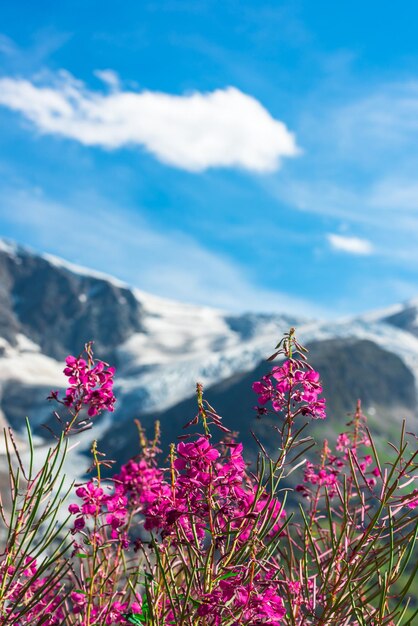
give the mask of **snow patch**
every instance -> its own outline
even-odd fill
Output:
[[[413,298],[401,303],[395,304],[391,306],[385,308],[372,311],[361,315],[357,319],[367,322],[379,322],[383,321],[387,318],[400,313],[409,309],[418,309],[418,298]]]
[[[18,381],[24,384],[38,386],[53,386],[59,388],[66,387],[66,380],[62,371],[63,367],[62,363],[40,353],[35,351],[20,352],[15,348],[8,346],[0,358],[0,381],[4,382],[10,380]]]
[[[4,239],[0,239],[0,251],[4,252],[7,254],[14,256],[16,255],[18,251],[18,247],[15,243],[8,241]]]
[[[118,288],[129,289],[129,285],[122,281],[105,273],[87,268],[70,262],[50,254],[46,253],[39,256],[55,267],[67,270],[69,272],[82,276],[87,276],[108,282]]]
[[[40,353],[41,350],[39,345],[33,341],[25,335],[21,333],[16,335],[17,346],[17,350],[21,352]]]

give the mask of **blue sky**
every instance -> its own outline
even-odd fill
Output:
[[[3,1],[0,39],[0,235],[110,274],[157,295],[234,310],[291,311],[306,315],[334,317],[389,305],[418,295],[418,41],[416,34],[418,7],[413,1],[394,5],[388,2],[235,1],[95,2]]]

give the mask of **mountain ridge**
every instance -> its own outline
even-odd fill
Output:
[[[330,406],[341,412],[347,411],[350,394],[368,391],[363,379],[369,378],[375,390],[367,394],[366,409],[382,410],[388,420],[388,414],[378,397],[388,388],[394,400],[389,410],[405,415],[416,425],[416,405],[418,373],[418,331],[414,324],[418,311],[418,299],[377,312],[335,321],[312,321],[285,313],[246,313],[233,315],[219,309],[186,304],[153,296],[132,288],[121,281],[48,255],[40,255],[23,247],[0,240],[0,416],[18,430],[22,427],[24,416],[29,414],[36,430],[49,418],[51,408],[44,400],[50,389],[64,387],[63,360],[68,353],[78,354],[86,341],[94,340],[96,356],[117,366],[116,389],[119,409],[99,426],[102,437],[119,429],[123,435],[123,425],[138,416],[150,424],[156,413],[164,422],[176,408],[193,397],[196,381],[202,382],[209,393],[217,395],[219,386],[235,377],[256,375],[281,335],[292,326],[297,326],[299,340],[316,348],[314,356],[326,371],[326,390],[339,389],[344,401],[337,403],[335,398],[330,398]],[[248,432],[255,416],[240,403],[245,392],[238,386],[232,387],[237,409],[247,416],[242,425]],[[385,381],[383,388],[373,374],[377,369]],[[342,392],[342,378],[350,383],[346,394]],[[394,381],[386,373],[385,366],[393,371]],[[356,378],[355,367],[361,368],[361,376]],[[116,448],[122,455],[123,444]],[[326,367],[334,359],[335,367]],[[356,358],[360,352],[364,362]]]

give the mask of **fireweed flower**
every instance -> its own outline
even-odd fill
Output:
[[[290,475],[294,467],[293,446],[305,443],[294,433],[293,420],[298,415],[324,419],[325,408],[319,374],[306,363],[290,331],[280,351],[287,359],[252,386],[259,399],[258,415],[266,414],[269,402],[273,411],[286,417],[279,428],[281,440],[277,461],[269,457],[262,446],[256,470],[244,461],[243,446],[228,435],[218,444],[214,444],[209,426],[218,426],[221,419],[202,399],[202,387],[198,398],[199,414],[188,425],[204,424],[204,433],[187,436],[171,449],[168,467],[160,467],[156,459],[158,434],[151,445],[140,430],[141,454],[127,462],[112,478],[93,477],[74,491],[79,500],[68,507],[73,519],[73,562],[60,584],[53,580],[44,594],[41,589],[51,572],[43,572],[32,557],[0,566],[0,585],[8,576],[12,578],[0,615],[0,626],[13,622],[18,626],[41,623],[47,626],[117,626],[131,622],[164,626],[197,623],[207,626],[265,626],[336,624],[359,626],[346,593],[348,571],[352,577],[356,611],[361,611],[363,599],[369,593],[363,564],[370,555],[383,560],[387,552],[379,552],[379,531],[387,537],[387,516],[379,527],[375,520],[362,549],[362,534],[385,491],[389,494],[394,541],[403,542],[403,536],[396,539],[396,514],[401,510],[401,536],[418,506],[418,490],[393,494],[385,484],[389,472],[380,463],[358,409],[349,431],[339,434],[334,451],[325,440],[319,462],[305,461],[303,483],[295,489],[306,497],[308,511],[295,522],[285,512],[283,502],[276,496],[289,490],[280,486],[281,477]],[[92,359],[91,349],[86,348],[86,359],[68,356],[65,371],[70,386],[62,401],[54,391],[50,396],[69,408],[73,417],[86,408],[90,418],[113,408],[113,368]],[[414,477],[408,466],[408,474],[402,460],[399,465],[408,486]],[[367,620],[376,617],[371,603],[365,608]],[[28,611],[21,618],[18,612],[24,604]],[[378,585],[371,570],[372,591]],[[389,572],[385,584],[393,580]]]
[[[74,532],[78,523],[84,533],[90,519],[99,516],[98,531],[103,532],[108,526],[119,531],[119,525],[126,522],[125,512],[132,509],[143,518],[145,529],[153,532],[155,537],[159,537],[157,549],[164,555],[176,546],[191,544],[204,556],[207,550],[208,532],[215,533],[218,550],[226,543],[231,533],[235,533],[238,547],[250,540],[255,528],[261,528],[266,518],[270,519],[267,537],[279,532],[285,513],[280,502],[259,488],[255,480],[247,474],[247,466],[242,456],[244,446],[231,441],[217,449],[207,437],[197,436],[196,440],[179,443],[171,467],[164,470],[157,467],[153,458],[130,460],[113,479],[113,492],[109,494],[93,480],[77,488],[76,493],[82,504],[70,504],[70,512],[76,516]],[[239,615],[231,624],[281,624],[284,613],[284,604],[278,589],[261,572],[254,576],[249,575],[250,564],[246,564],[235,572],[228,570],[226,574],[238,577],[233,582],[220,578],[210,594],[198,593],[193,600],[198,616],[206,616],[210,624],[222,624],[224,619]],[[105,624],[118,623],[117,618],[127,612],[127,605],[115,603],[105,619],[103,613],[95,604],[89,613],[97,620],[100,616]],[[87,597],[76,592],[71,596],[75,614],[85,615]],[[166,618],[160,623],[170,625],[176,623],[167,598],[159,600],[158,610],[164,611]],[[90,533],[90,542],[100,543]],[[128,548],[121,543],[123,549]]]
[[[130,503],[140,510],[144,509],[144,505],[149,506],[162,496],[165,487],[163,470],[151,464],[144,459],[137,460],[131,459],[126,464],[121,467],[120,473],[113,477],[114,482],[129,499]]]
[[[254,525],[252,518],[248,516],[251,511],[254,515],[264,509],[279,513],[282,509],[277,500],[261,495],[254,504],[254,496],[257,486],[245,473],[246,465],[242,457],[242,444],[229,446],[229,454],[221,460],[219,451],[211,445],[207,438],[199,437],[196,441],[187,443],[180,442],[177,447],[178,456],[174,461],[176,476],[174,485],[158,476],[159,493],[155,493],[155,482],[141,484],[142,491],[138,492],[138,481],[135,486],[137,500],[141,502],[147,530],[158,530],[165,535],[175,533],[176,524],[180,524],[185,535],[189,541],[196,536],[203,542],[212,507],[216,515],[216,525],[220,533],[225,532],[229,524],[232,528],[241,529],[240,541],[246,541]],[[119,482],[127,475],[123,468],[118,477]],[[127,493],[132,489],[132,481],[128,478]]]
[[[241,619],[233,624],[267,624],[271,626],[280,626],[286,612],[282,598],[277,592],[277,586],[262,580],[261,576],[256,576],[250,584],[244,582],[243,576],[239,574],[232,578],[220,581],[219,586],[212,592],[203,596],[202,601],[196,613],[201,617],[209,616],[214,624],[218,625],[222,624],[222,617],[229,615],[241,615]]]
[[[306,497],[312,498],[324,493],[324,489],[319,488],[326,488],[329,497],[334,498],[339,490],[343,490],[344,479],[349,483],[353,482],[350,470],[351,463],[362,475],[362,479],[366,481],[368,486],[372,489],[376,484],[376,479],[380,474],[378,467],[371,468],[373,460],[369,451],[363,449],[371,447],[371,443],[362,423],[363,417],[358,413],[353,422],[349,422],[355,427],[352,432],[348,431],[338,435],[334,455],[329,447],[326,439],[324,443],[321,460],[317,465],[307,460],[304,471],[304,484],[296,485],[296,490]]]
[[[64,404],[71,408],[79,409],[84,404],[88,409],[88,415],[92,417],[97,415],[104,410],[113,411],[116,399],[113,393],[113,377],[115,372],[115,368],[109,367],[102,361],[98,361],[92,366],[82,358],[77,358],[73,356],[68,356],[66,360],[66,367],[63,372],[68,378],[70,385],[67,389]]]
[[[325,399],[319,397],[323,390],[320,381],[319,373],[312,369],[304,360],[288,359],[280,366],[275,366],[268,375],[263,376],[261,380],[253,383],[252,388],[258,396],[259,405],[263,408],[270,401],[274,412],[278,413],[285,412],[290,408],[293,418],[300,414],[305,416],[309,416],[315,419],[322,419],[326,418],[325,405]],[[264,410],[258,409],[259,415],[265,414]]]
[[[102,361],[93,359],[93,355],[90,344],[87,344],[85,351],[87,359],[70,355],[66,359],[66,366],[63,371],[68,380],[69,385],[65,393],[65,397],[60,400],[57,391],[52,391],[48,399],[57,401],[69,408],[73,413],[78,414],[83,408],[87,409],[87,413],[90,418],[94,417],[105,411],[113,412],[116,399],[113,393],[113,389],[115,368],[109,366]]]
[[[117,484],[112,493],[106,494],[103,488],[97,486],[95,481],[90,480],[87,484],[76,489],[76,495],[83,500],[81,506],[75,503],[69,505],[68,509],[71,514],[77,515],[72,530],[73,534],[85,529],[89,519],[93,519],[98,516],[103,520],[101,526],[106,527],[110,529],[110,536],[108,539],[120,541],[127,547],[129,543],[126,536],[122,531],[122,528],[126,523],[128,515],[128,500],[121,485]]]
[[[63,608],[64,595],[61,582],[51,585],[47,577],[35,577],[38,572],[38,565],[36,560],[27,556],[24,561],[23,569],[20,575],[14,578],[9,588],[7,598],[7,604],[5,608],[6,617],[0,616],[0,624],[6,626],[6,624],[16,624],[23,626],[41,623],[47,626],[61,626],[65,616]],[[0,580],[3,576],[0,565]],[[21,613],[25,606],[30,608]]]

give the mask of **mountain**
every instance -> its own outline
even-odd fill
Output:
[[[363,318],[370,321],[374,320],[384,322],[408,332],[418,337],[418,298],[414,298],[402,304],[396,304],[389,308],[364,315]]]
[[[161,419],[166,441],[178,435],[182,424],[193,416],[195,383],[200,380],[205,386],[206,396],[225,418],[230,427],[239,431],[249,448],[255,445],[249,432],[253,429],[270,439],[272,431],[268,421],[256,420],[252,408],[256,401],[250,384],[268,369],[265,360],[284,331],[296,325],[299,339],[310,347],[311,361],[321,372],[329,408],[329,421],[320,427],[335,431],[344,422],[346,413],[353,409],[357,397],[361,397],[365,409],[383,436],[390,436],[401,418],[406,416],[414,428],[417,424],[418,332],[418,300],[383,311],[334,322],[312,321],[288,314],[252,314],[232,315],[219,310],[161,299],[133,288],[115,279],[47,255],[40,255],[12,243],[0,241],[0,418],[20,431],[25,415],[29,415],[36,433],[45,436],[40,425],[50,419],[51,407],[44,401],[50,390],[64,387],[63,360],[67,354],[78,354],[86,341],[93,340],[96,356],[117,366],[116,391],[118,401],[115,413],[100,421],[94,432],[120,460],[134,450],[135,435],[132,420],[138,416],[147,426],[157,417]],[[88,448],[88,437],[83,437],[83,446]]]
[[[143,412],[171,406],[194,392],[196,379],[208,386],[237,372],[250,369],[266,354],[260,346],[260,340],[270,345],[291,325],[304,322],[295,316],[259,314],[231,315],[219,310],[180,303],[155,297],[134,289],[110,277],[80,268],[48,255],[38,255],[23,247],[2,241],[0,247],[0,407],[6,419],[19,430],[25,415],[29,413],[35,426],[46,420],[51,409],[44,401],[51,388],[61,388],[66,384],[62,371],[64,358],[69,354],[79,354],[86,341],[93,340],[95,355],[115,365],[118,371],[116,392],[119,400],[115,419],[121,420]]]

